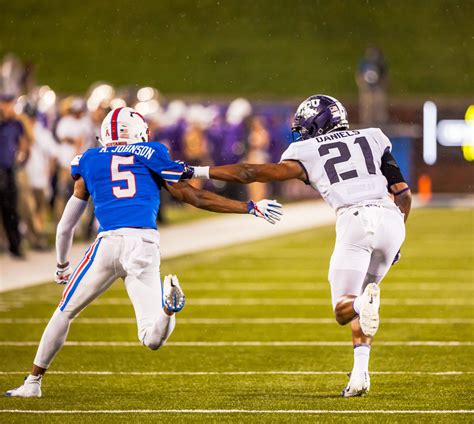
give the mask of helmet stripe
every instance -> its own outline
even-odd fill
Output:
[[[122,107],[115,109],[112,115],[111,120],[111,137],[113,141],[119,140],[118,139],[118,116],[123,107]]]
[[[144,117],[138,112],[137,111],[133,111],[132,114],[132,115],[134,114],[138,115],[146,124],[146,121]]]

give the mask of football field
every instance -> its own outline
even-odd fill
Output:
[[[382,285],[381,324],[371,354],[371,391],[366,397],[346,399],[339,397],[353,364],[349,328],[336,325],[332,314],[327,274],[328,263],[334,241],[334,227],[328,227],[166,261],[162,265],[162,273],[177,273],[187,296],[187,306],[178,316],[176,328],[167,345],[159,351],[150,351],[138,342],[133,310],[121,280],[81,314],[72,325],[67,344],[59,354],[44,381],[42,399],[0,398],[0,422],[153,422],[165,420],[184,422],[379,422],[472,422],[474,418],[473,378],[474,374],[473,209],[419,209],[412,212],[400,263],[394,266]],[[0,294],[0,391],[18,386],[29,370],[40,336],[61,295],[62,288],[51,282],[43,285]]]

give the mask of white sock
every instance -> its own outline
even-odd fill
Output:
[[[370,345],[364,344],[354,346],[354,363],[352,372],[368,372],[368,368],[370,355]]]
[[[46,369],[49,367],[55,356],[65,343],[71,321],[67,314],[56,309],[45,330],[41,339],[34,362],[35,365]]]
[[[362,296],[359,296],[355,298],[353,302],[353,308],[357,315],[360,315],[360,311],[362,299]]]
[[[25,381],[25,383],[32,382],[41,382],[42,378],[42,375],[39,375],[35,376],[31,374],[29,374]]]

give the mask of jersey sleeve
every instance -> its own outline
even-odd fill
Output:
[[[392,147],[392,145],[388,137],[383,133],[381,129],[377,128],[372,128],[372,133],[376,141],[380,147],[382,154],[383,154],[387,151],[391,151]]]
[[[284,151],[281,157],[280,162],[285,161],[295,161],[299,163],[305,174],[305,184],[309,185],[310,183],[307,164],[304,163],[304,156],[301,151],[301,143],[299,146],[298,142],[294,142]]]
[[[138,156],[139,160],[148,168],[169,184],[173,184],[179,181],[184,171],[184,166],[177,162],[171,160],[167,148],[162,144],[157,142],[149,143],[154,150],[154,153],[150,156]]]
[[[71,162],[71,175],[74,181],[75,180],[79,179],[82,175],[82,172],[80,164],[80,161],[82,157],[82,155],[77,155]]]
[[[298,153],[298,149],[296,145],[297,142],[290,144],[288,148],[284,151],[281,157],[280,162],[282,161],[289,160],[295,160],[299,161],[300,159]]]

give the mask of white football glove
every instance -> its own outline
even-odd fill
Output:
[[[55,274],[55,282],[58,284],[66,284],[68,281],[72,272],[72,268],[68,263],[67,265],[60,267],[62,266],[57,266]]]
[[[257,202],[250,200],[248,203],[248,213],[253,215],[259,218],[264,218],[268,223],[274,224],[281,219],[282,214],[282,205],[275,200],[264,199]]]

